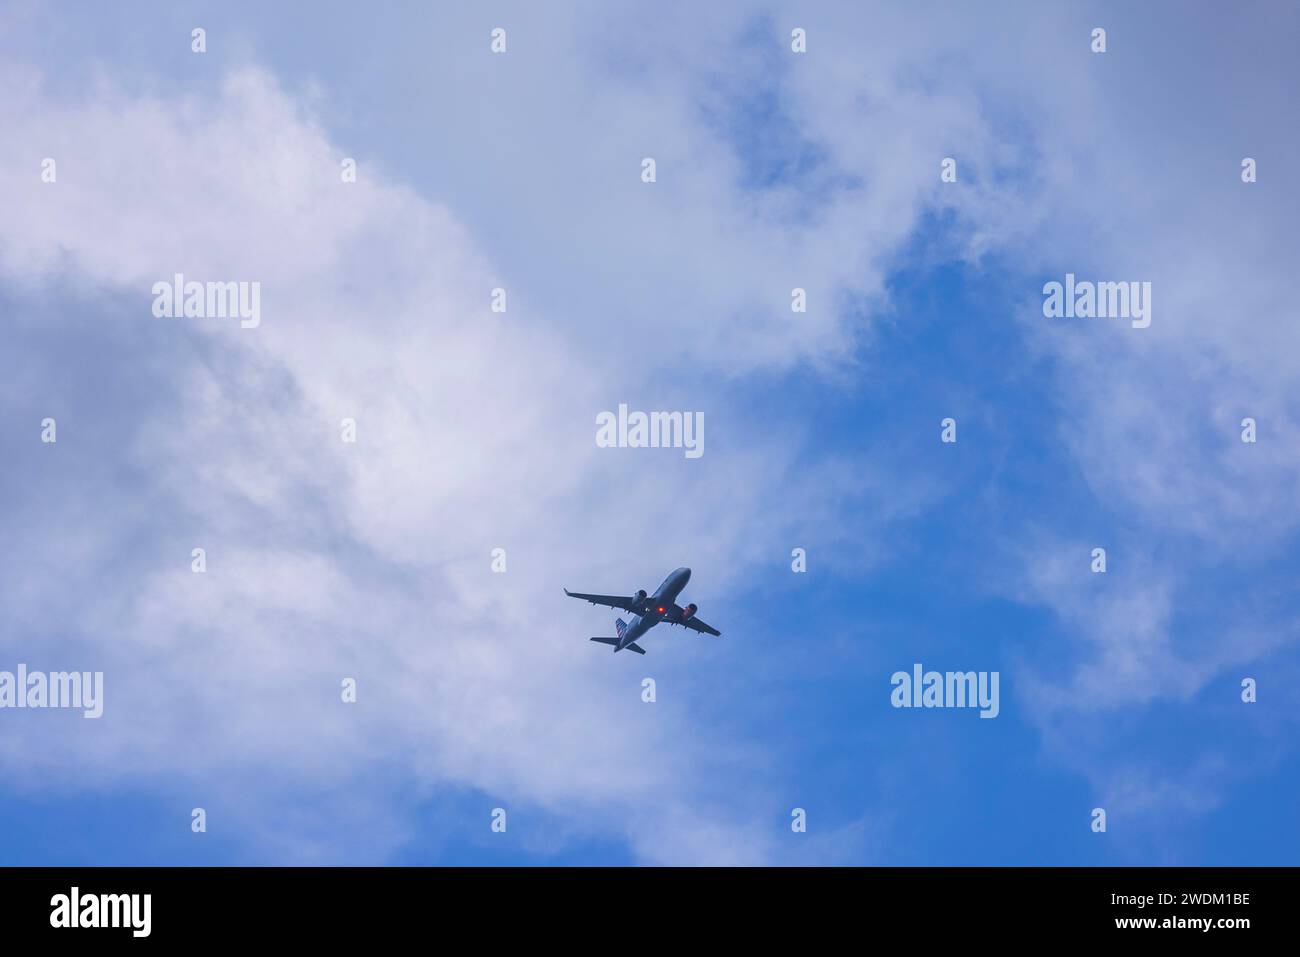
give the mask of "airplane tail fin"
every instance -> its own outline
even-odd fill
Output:
[[[616,633],[621,640],[624,636],[627,626],[626,622],[620,618],[616,618]]]

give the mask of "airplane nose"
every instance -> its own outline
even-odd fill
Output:
[[[684,567],[680,570],[683,577],[683,582],[689,581],[691,574],[691,568]]]

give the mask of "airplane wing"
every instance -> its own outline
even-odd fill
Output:
[[[720,637],[720,632],[694,616],[684,620],[682,618],[684,611],[681,607],[674,605],[671,615],[664,618],[663,623],[682,626],[701,633]]]
[[[566,595],[588,601],[593,604],[606,606],[626,611],[635,614],[636,610],[633,604],[633,596],[615,596],[594,594],[576,593],[564,589]]]
[[[716,636],[721,636],[720,632],[697,618],[693,616],[683,622],[680,622],[683,626],[701,633]],[[673,623],[678,625],[678,622]]]

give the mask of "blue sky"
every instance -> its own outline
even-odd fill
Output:
[[[0,558],[0,666],[105,671],[106,713],[97,722],[59,711],[0,711],[0,863],[65,864],[1286,864],[1296,859],[1298,396],[1292,272],[1297,195],[1292,179],[1295,12],[1273,4],[1216,4],[758,5],[702,12],[689,5],[341,5],[308,15],[251,4],[143,4],[121,11],[15,3],[0,10],[0,266],[3,553]],[[686,594],[723,639],[651,633],[645,658],[605,655],[585,637],[610,632],[613,616],[564,598],[560,588],[630,593],[684,563],[695,570]],[[150,286],[177,273],[263,284],[261,326],[152,317]],[[620,404],[704,413],[706,454],[594,447],[595,414]],[[1043,318],[1041,289],[1065,276],[1153,283],[1153,324]],[[891,708],[890,675],[912,667],[1000,672],[1001,713]],[[1258,419],[1259,442],[1239,441],[1241,417]],[[358,420],[358,443],[338,441],[343,416]],[[791,28],[808,30],[808,53],[790,53]],[[486,308],[495,286],[509,291],[505,315]],[[808,289],[809,312],[790,313],[794,286]],[[58,443],[39,442],[44,417],[58,419]],[[1258,680],[1258,703],[1240,701],[1242,677]],[[1088,571],[1096,546],[1108,549],[1107,574]],[[341,678],[357,679],[357,703],[339,701]],[[340,183],[342,158],[357,159],[358,182]],[[189,571],[194,546],[208,550],[208,572]],[[656,157],[658,181],[640,182],[642,157]],[[939,182],[945,156],[957,158],[958,182]],[[946,416],[959,422],[955,445],[938,441]],[[508,30],[504,56],[487,48],[496,26]],[[489,830],[492,808],[508,810],[506,834]],[[791,573],[792,548],[807,549],[808,572]],[[44,157],[58,160],[57,183],[39,181]],[[209,51],[191,53],[190,29],[202,26]],[[1096,26],[1107,28],[1107,53],[1088,50]],[[794,807],[807,809],[808,833],[790,831]],[[1259,182],[1240,181],[1246,156],[1258,160]],[[207,833],[190,832],[194,807],[207,810]],[[1094,807],[1107,809],[1107,833],[1089,829]]]

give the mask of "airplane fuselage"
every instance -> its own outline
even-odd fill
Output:
[[[633,615],[615,647],[616,652],[624,649],[662,621],[666,613],[673,608],[675,601],[690,580],[691,572],[690,568],[682,567],[671,572],[655,592],[646,599],[646,611],[641,614]]]

